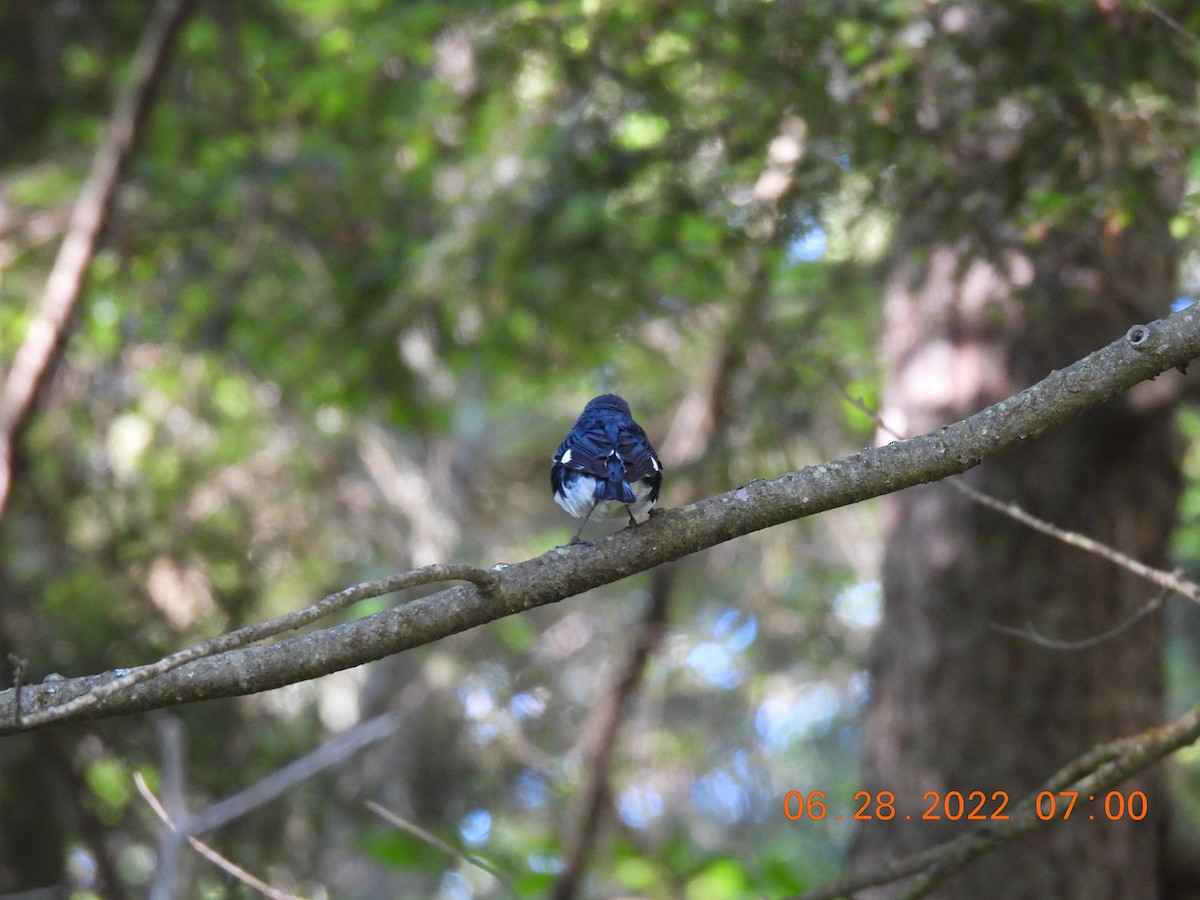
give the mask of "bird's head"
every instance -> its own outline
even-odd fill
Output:
[[[585,407],[584,414],[596,413],[604,411],[617,413],[627,416],[631,416],[630,408],[627,402],[619,396],[614,394],[605,394],[596,397],[589,401]]]

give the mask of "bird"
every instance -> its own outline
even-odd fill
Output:
[[[648,513],[659,497],[663,472],[661,463],[644,430],[632,417],[628,402],[614,394],[604,394],[591,399],[553,456],[550,475],[554,501],[572,516],[583,520],[568,544],[577,544],[583,528],[592,515],[605,519],[620,518],[627,513],[630,526],[635,526],[643,513]]]

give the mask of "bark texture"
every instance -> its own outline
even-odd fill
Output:
[[[873,699],[864,740],[864,788],[896,794],[897,817],[859,830],[853,852],[855,868],[866,868],[960,834],[967,821],[920,822],[926,792],[981,791],[989,798],[1004,790],[1014,803],[1065,762],[1097,743],[1147,728],[1161,719],[1161,619],[1149,616],[1112,640],[1084,650],[1054,649],[995,631],[993,624],[1030,628],[1043,636],[1069,642],[1102,634],[1137,612],[1157,590],[1100,559],[1036,533],[940,484],[911,488],[890,498],[884,575],[885,613],[873,665]],[[962,417],[1029,384],[1168,305],[1174,281],[1174,258],[1163,218],[1147,217],[1116,238],[1107,238],[1094,222],[1043,239],[1035,255],[1015,249],[988,260],[961,245],[909,246],[893,269],[888,293],[885,350],[888,383],[883,420],[901,434],[918,433]],[[1180,485],[1178,443],[1172,431],[1172,385],[1151,381],[963,476],[972,486],[1063,527],[1089,535],[1151,565],[1164,566]],[[1159,896],[1159,851],[1163,804],[1157,778],[1151,774],[1123,787],[1147,792],[1151,812],[1143,821],[1107,821],[1102,798],[1081,798],[1070,818],[976,863],[944,886],[935,897],[1150,898]]]

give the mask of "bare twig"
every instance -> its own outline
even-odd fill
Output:
[[[388,713],[354,726],[311,752],[276,771],[249,787],[192,815],[188,815],[184,799],[182,734],[177,720],[168,718],[161,729],[163,789],[166,809],[153,795],[147,797],[168,827],[160,843],[159,861],[151,894],[151,898],[168,898],[174,895],[172,888],[178,863],[178,850],[184,840],[188,840],[196,850],[223,867],[232,863],[194,839],[197,835],[216,830],[278,798],[293,787],[336,765],[373,743],[395,733],[402,721],[396,713]],[[276,891],[247,875],[252,885],[265,892]],[[148,796],[140,782],[137,788]]]
[[[67,702],[24,716],[24,725],[39,725],[59,720],[117,693],[197,659],[237,649],[280,633],[302,627],[360,601],[412,587],[449,580],[467,580],[486,590],[496,582],[497,575],[484,570],[461,564],[436,564],[370,582],[364,582],[327,596],[311,606],[272,618],[213,638],[167,656],[157,662],[132,669]]]
[[[1020,800],[1007,820],[990,822],[934,847],[888,863],[874,870],[849,876],[800,895],[798,900],[832,900],[871,887],[889,884],[915,876],[920,878],[909,886],[903,896],[911,900],[924,896],[975,859],[1018,836],[1046,826],[1051,822],[1039,817],[1037,803],[1039,793],[1071,790],[1085,796],[1102,794],[1175,751],[1200,739],[1200,705],[1173,722],[1094,747],[1056,772],[1038,789]]]
[[[552,900],[572,900],[577,896],[579,885],[594,850],[604,812],[608,808],[611,795],[610,775],[612,759],[619,731],[632,698],[636,694],[649,657],[661,641],[666,627],[670,595],[674,579],[674,568],[661,568],[655,571],[652,588],[633,645],[610,690],[604,692],[604,699],[596,708],[585,731],[591,731],[588,766],[589,779],[582,792],[568,846],[565,865],[551,893]]]
[[[1171,593],[1164,590],[1152,598],[1132,615],[1108,631],[1088,638],[1074,641],[1065,641],[1045,637],[1036,631],[1031,624],[1022,629],[991,622],[991,627],[998,632],[1024,639],[1040,646],[1055,650],[1076,651],[1090,649],[1118,637],[1144,618],[1159,610]]]
[[[1200,41],[1200,38],[1194,33],[1189,31],[1175,18],[1171,16],[1163,10],[1159,4],[1152,2],[1146,2],[1144,8],[1158,18],[1169,28],[1187,40],[1193,43]]]
[[[978,503],[1003,514],[1028,527],[1064,543],[1101,557],[1154,584],[1168,592],[1178,594],[1200,604],[1200,586],[1178,574],[1148,566],[1108,545],[1076,532],[1068,531],[1030,514],[1014,503],[1002,501],[973,489],[958,477],[946,480],[952,488]],[[901,441],[902,437],[889,427],[880,416],[860,399],[851,395],[841,386],[829,379],[847,400],[871,419],[880,430]],[[1153,602],[1136,613],[1130,622],[1107,634],[1111,636],[1158,608]],[[1003,626],[992,626],[999,630],[1012,633],[1013,629]],[[1099,642],[1101,637],[1092,640]]]
[[[295,786],[336,765],[370,745],[395,733],[400,727],[401,717],[394,713],[386,713],[354,726],[319,747],[236,794],[210,806],[188,818],[185,829],[188,834],[202,834],[221,827],[276,799]]]
[[[161,719],[158,724],[162,802],[168,822],[186,822],[187,816],[184,765],[183,730],[178,718],[167,716]],[[149,900],[167,900],[176,895],[174,889],[178,880],[182,845],[186,835],[176,827],[166,827],[160,838],[158,857]]]
[[[84,290],[90,265],[110,213],[116,190],[136,146],[176,36],[195,6],[194,0],[160,0],[150,19],[135,58],[133,79],[114,112],[105,136],[94,157],[92,167],[75,204],[66,233],[37,308],[0,390],[0,519],[4,514],[11,491],[17,443],[30,415],[35,400],[60,350],[69,320]]]
[[[234,863],[207,844],[194,837],[189,836],[185,839],[196,851],[233,877],[274,900],[304,900],[304,898],[273,886],[259,879]],[[161,803],[147,785],[140,771],[134,775],[135,786],[143,798],[163,823],[172,830],[178,831],[177,825],[173,822]]]
[[[366,800],[365,806],[390,824],[414,836],[451,857],[476,867],[486,872],[498,881],[511,896],[520,900],[520,895],[503,874],[485,860],[472,854],[468,854],[456,848],[419,826],[406,820],[374,801]]]
[[[1178,594],[1200,604],[1200,587],[1176,574],[1148,566],[1109,546],[1079,533],[1067,531],[1029,514],[1014,503],[1008,503],[978,492],[956,478],[949,483],[961,493],[982,505],[1002,513],[1034,530],[1047,535],[1061,542],[1101,557],[1154,584],[1167,591]]]
[[[16,653],[10,652],[7,657],[11,668],[13,688],[15,696],[15,719],[17,723],[21,724],[21,695],[25,679],[27,667],[27,661]]]

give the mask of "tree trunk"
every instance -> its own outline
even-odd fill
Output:
[[[1157,590],[1094,555],[1063,545],[980,505],[943,483],[906,490],[889,502],[883,582],[886,605],[872,670],[873,697],[864,738],[864,789],[896,794],[896,819],[872,822],[857,833],[851,862],[862,870],[960,834],[976,822],[921,822],[926,792],[983,792],[993,812],[995,791],[1007,792],[1011,807],[1069,760],[1096,744],[1150,727],[1161,717],[1161,620],[1156,614],[1087,649],[1054,648],[995,630],[994,625],[1021,628],[1058,641],[1077,641],[1104,634],[1132,617]],[[1097,222],[1083,221],[1052,233],[1032,253],[1014,249],[994,264],[960,246],[917,245],[892,268],[884,343],[888,379],[882,420],[905,437],[970,414],[1168,310],[1174,279],[1174,255],[1163,217],[1136,223],[1114,238]],[[1068,530],[1078,531],[1151,565],[1164,566],[1180,485],[1178,442],[1173,435],[1171,405],[1180,377],[1173,372],[968,473],[968,484]],[[1121,785],[1122,792],[1145,791],[1150,813],[1142,820],[1108,821],[1102,798],[1081,798],[1071,815],[971,865],[939,890],[935,897],[1157,898],[1163,795],[1155,773]]]

